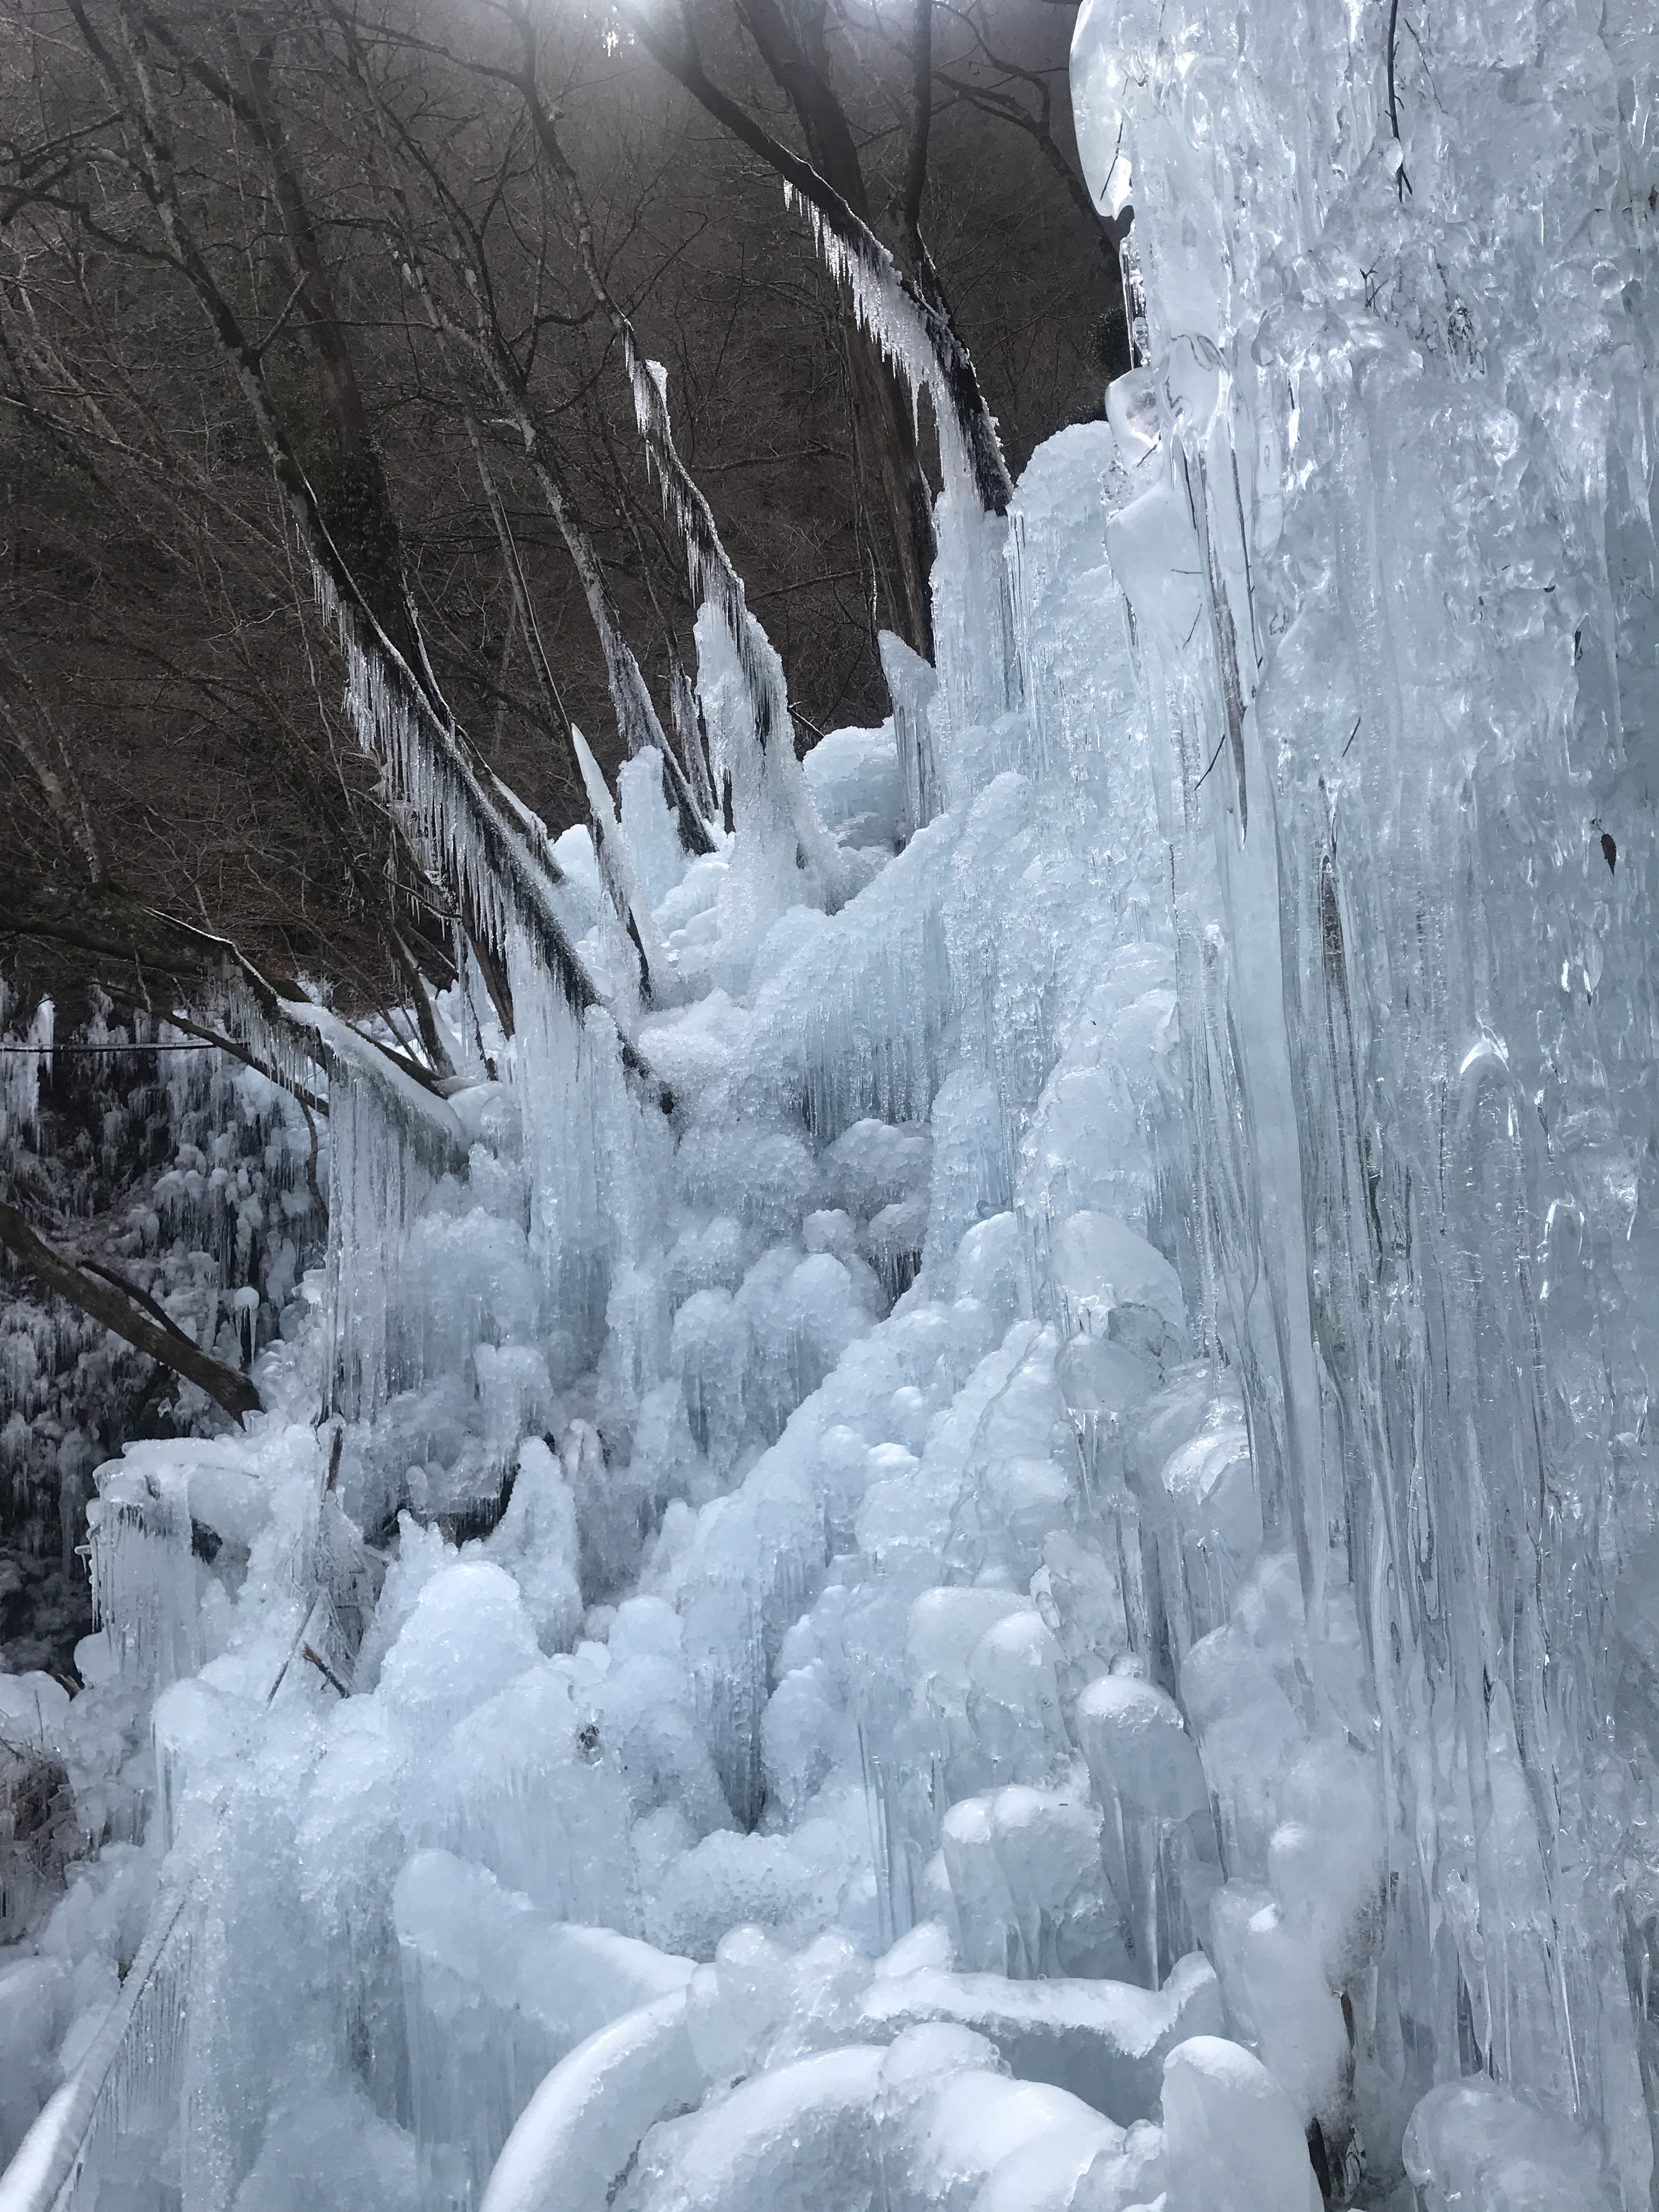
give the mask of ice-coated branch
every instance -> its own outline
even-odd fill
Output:
[[[262,1074],[295,1097],[312,1129],[312,1171],[313,1196],[319,1196],[314,1185],[317,1145],[313,1115],[327,1117],[327,1102],[284,1069],[281,1073],[265,1064],[242,1042],[173,1008],[167,1016],[167,1025],[182,1030]]]
[[[674,442],[665,396],[666,372],[643,357],[630,319],[610,289],[599,264],[592,223],[579,180],[558,137],[555,118],[538,90],[533,31],[522,15],[519,18],[526,58],[520,87],[540,150],[560,185],[572,217],[580,261],[590,288],[620,337],[641,434],[685,550],[693,594],[714,608],[732,640],[750,708],[763,766],[787,811],[800,854],[830,905],[839,903],[845,883],[845,864],[818,811],[797,762],[783,669],[775,652],[748,607],[744,586],[725,549],[708,501],[684,465]]]
[[[566,713],[543,641],[517,544],[476,422],[469,413],[465,423],[512,586],[514,604],[548,706],[565,725],[588,804],[591,832],[603,879],[618,921],[635,949],[641,990],[647,1000],[657,995],[672,961],[656,928],[617,823],[602,775],[586,741]],[[625,732],[630,712],[637,719],[641,702],[667,770],[668,751],[635,659],[622,637],[614,606],[595,558],[592,562],[601,603],[594,611],[611,677],[611,696]],[[713,838],[689,804],[680,810],[680,836],[687,853],[713,851]],[[591,556],[584,532],[578,533]],[[651,741],[642,731],[640,744]],[[556,506],[562,526],[565,514]]]
[[[688,20],[681,10],[672,28],[637,0],[618,0],[617,14],[656,60],[708,112],[782,178],[787,196],[798,196],[811,211],[817,242],[836,274],[848,283],[859,319],[890,355],[896,356],[915,386],[926,381],[957,435],[975,493],[987,512],[1005,514],[1012,495],[1012,478],[971,359],[939,297],[930,298],[814,165],[776,138],[707,74]]]
[[[696,690],[677,655],[671,656],[669,682],[671,716],[689,777],[696,806],[705,821],[716,823],[720,817],[720,803],[715,793],[702,732]]]
[[[681,848],[690,859],[713,854],[716,848],[710,824],[711,816],[706,816],[672,745],[665,741],[660,751],[665,799],[673,816]]]
[[[293,1037],[302,1040],[334,1080],[354,1079],[371,1091],[381,1112],[399,1133],[416,1160],[433,1175],[465,1172],[471,1146],[460,1122],[448,1104],[417,1079],[408,1064],[374,1044],[329,1010],[305,1000],[278,1000],[277,1016]]]
[[[673,441],[665,396],[666,372],[640,356],[632,329],[617,310],[624,327],[624,355],[642,438],[661,481],[665,500],[683,538],[694,595],[714,607],[731,635],[750,704],[763,764],[783,798],[803,860],[817,878],[830,904],[841,902],[846,869],[839,850],[823,823],[798,763],[783,668],[775,651],[748,607],[744,585],[724,549],[706,499],[682,464]]]
[[[312,1040],[289,1018],[276,987],[232,941],[155,909],[108,880],[65,890],[48,902],[21,907],[0,920],[0,934],[70,948],[95,960],[106,982],[120,981],[124,996],[202,1042],[226,1052],[295,1097],[308,1114],[327,1115],[328,1106],[312,1080],[323,1061]],[[210,1026],[198,1016],[210,1006],[217,1024]],[[181,996],[198,1011],[187,1014],[176,1005]],[[416,1081],[427,1079],[410,1065]]]
[[[546,464],[536,421],[532,414],[508,356],[501,364],[497,389],[512,412],[542,494],[561,531],[581,582],[600,642],[620,734],[630,757],[650,746],[660,752],[682,847],[693,858],[715,850],[712,832],[669,747],[637,661],[623,633],[618,611],[590,537],[570,498]],[[570,730],[543,641],[518,548],[474,418],[468,415],[466,424],[518,611],[537,672],[550,706]],[[491,325],[502,353],[507,353],[498,329]]]

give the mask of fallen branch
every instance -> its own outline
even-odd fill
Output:
[[[249,1377],[201,1350],[172,1324],[161,1328],[127,1297],[104,1285],[58,1254],[33,1231],[15,1207],[0,1201],[0,1242],[49,1289],[152,1358],[198,1386],[239,1422],[246,1413],[263,1410],[261,1397]]]
[[[194,1340],[150,1294],[125,1279],[118,1271],[96,1261],[83,1261],[81,1265],[84,1273],[98,1278],[132,1301],[167,1332],[173,1339],[194,1349]]]

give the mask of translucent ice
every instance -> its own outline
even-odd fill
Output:
[[[73,1701],[33,1716],[109,1881],[139,1826],[190,1899],[100,2112],[137,2113],[131,2212],[276,2212],[310,2113],[354,2203],[524,2212],[884,2200],[996,2212],[1312,2212],[1316,2203],[1644,2207],[1653,2196],[1659,1919],[1655,1863],[1654,1147],[1655,151],[1659,49],[1650,8],[1304,10],[1086,0],[1073,58],[1079,152],[1123,261],[1135,367],[1030,461],[1006,516],[979,514],[947,419],[932,669],[884,638],[893,721],[793,756],[781,668],[711,547],[686,734],[702,717],[737,827],[687,864],[647,744],[624,771],[611,881],[678,981],[644,1003],[587,834],[566,833],[557,906],[613,1000],[574,1012],[529,920],[502,912],[516,1034],[477,1031],[453,1100],[377,1092],[347,1052],[332,1079],[330,1285],[259,1370],[274,1413],[210,1451],[148,1443],[98,1474],[90,1537],[102,1628]],[[142,1931],[100,1923],[76,1887],[0,1987],[4,2124],[15,2133],[94,2044]],[[865,285],[866,312],[924,381],[892,296]],[[635,382],[662,452],[661,386],[642,362]],[[456,840],[453,793],[421,787],[428,813]]]

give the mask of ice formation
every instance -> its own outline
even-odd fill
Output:
[[[240,1439],[143,1448],[100,1470],[89,1539],[102,1620],[73,1702],[42,1677],[7,1681],[3,1724],[51,1745],[96,1853],[0,1973],[0,2205],[228,2212],[714,2212],[717,2207],[1310,2212],[1322,2203],[1465,2212],[1635,2212],[1656,2189],[1659,1545],[1647,1389],[1659,1366],[1654,1175],[1655,287],[1659,282],[1659,30],[1635,0],[1338,10],[1085,0],[1072,69],[1089,185],[1124,233],[1140,364],[1030,460],[1006,516],[981,514],[959,454],[941,504],[935,671],[890,642],[890,725],[831,736],[794,775],[752,742],[763,640],[704,612],[698,690],[716,768],[738,784],[738,830],[688,860],[646,750],[624,775],[611,867],[673,984],[644,1004],[586,833],[561,839],[560,927],[623,1007],[672,1117],[623,1075],[608,1012],[580,1009],[515,939],[510,1045],[452,1000],[457,1066],[440,1146],[358,1085],[337,1083],[328,1282],[258,1367],[268,1412]],[[115,1790],[149,1806],[142,1840],[110,1822]]]

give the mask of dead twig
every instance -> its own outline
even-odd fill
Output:
[[[1390,0],[1387,50],[1387,91],[1390,125],[1395,141],[1398,143],[1401,139],[1397,108],[1395,65],[1398,17],[1400,0]],[[1397,191],[1401,202],[1412,188],[1402,159],[1396,173]]]
[[[350,1694],[349,1687],[308,1641],[301,1646],[303,1657],[317,1668],[343,1698],[349,1698]]]

